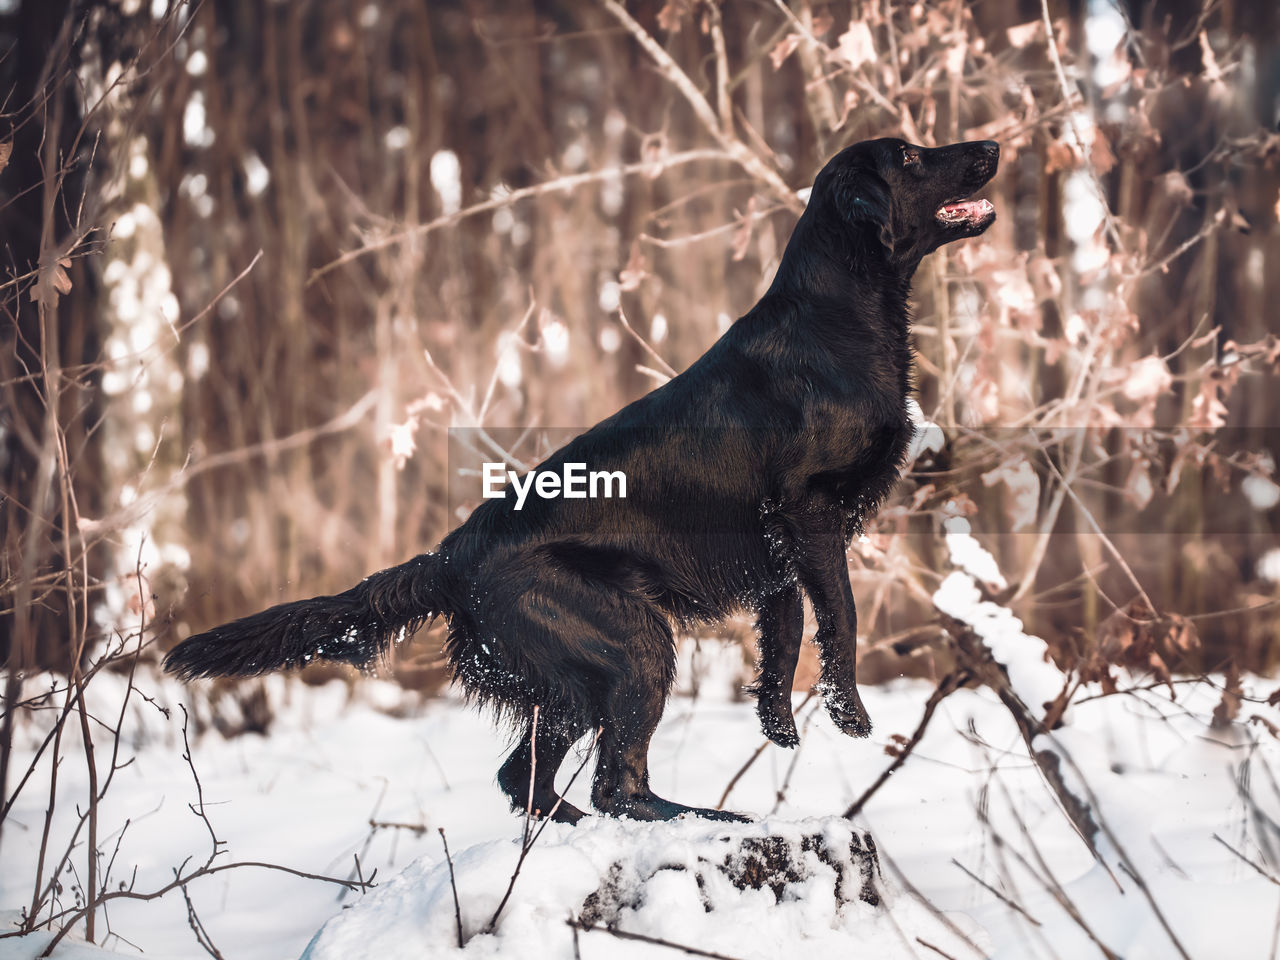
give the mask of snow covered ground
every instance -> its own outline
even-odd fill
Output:
[[[656,869],[722,857],[725,836],[848,836],[839,815],[891,761],[885,746],[914,730],[932,686],[908,681],[863,691],[877,729],[868,742],[844,738],[813,703],[798,715],[804,738],[797,752],[768,746],[735,785],[725,806],[765,817],[746,827],[699,821],[654,825],[592,818],[576,828],[551,824],[530,852],[494,933],[480,933],[500,901],[519,856],[522,820],[509,812],[492,779],[507,745],[486,720],[451,697],[418,705],[388,683],[312,687],[274,676],[266,681],[278,714],[269,737],[204,735],[192,747],[209,818],[228,851],[218,859],[269,862],[328,876],[379,871],[376,890],[341,896],[337,887],[258,868],[235,869],[194,881],[188,892],[210,940],[226,958],[471,957],[513,958],[679,956],[673,950],[592,930],[574,934],[566,922],[614,870],[631,887],[616,918],[618,929],[733,957],[930,957],[1071,958],[1102,956],[1093,938],[1127,960],[1188,956],[1200,960],[1275,957],[1280,887],[1239,855],[1274,875],[1280,841],[1280,745],[1261,724],[1210,730],[1209,718],[1221,694],[1208,683],[1180,685],[1177,703],[1162,688],[1080,702],[1056,740],[1087,780],[1095,806],[1146,884],[1093,859],[1043,784],[1005,710],[988,691],[961,690],[943,702],[919,748],[864,809],[856,826],[871,833],[881,853],[883,905],[836,901],[833,871],[818,862],[781,893],[696,882],[696,870]],[[118,773],[101,811],[101,846],[110,853],[124,824],[111,883],[129,879],[136,864],[138,890],[162,886],[187,856],[201,863],[209,850],[209,832],[189,808],[197,793],[182,752],[180,686],[148,683],[156,704],[135,700],[123,756],[137,759]],[[653,743],[654,790],[681,802],[712,806],[762,741],[751,703],[732,699],[734,653],[726,652],[696,698],[676,696]],[[193,937],[183,897],[177,891],[152,902],[116,901],[109,912],[111,950],[163,958],[208,956]],[[0,853],[0,909],[8,929],[29,901],[47,791],[29,786],[6,821]],[[65,752],[50,848],[61,851],[84,790],[83,761],[72,744]],[[467,948],[458,951],[454,905],[439,829],[452,850]],[[50,935],[0,940],[0,960],[35,957]],[[124,690],[121,678],[101,675],[90,688],[103,715]],[[68,938],[56,955],[73,959],[102,956]],[[589,768],[568,795],[585,808]],[[1246,702],[1240,721],[1275,710]],[[20,731],[25,751],[38,744],[40,729]],[[1252,681],[1250,693],[1266,696],[1275,682]],[[72,900],[75,876],[65,875],[63,900]]]

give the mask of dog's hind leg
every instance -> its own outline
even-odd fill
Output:
[[[654,796],[648,786],[647,751],[675,676],[675,649],[670,624],[653,604],[614,580],[585,575],[535,559],[492,570],[486,580],[475,584],[476,595],[483,598],[474,627],[456,641],[452,656],[459,680],[479,699],[506,703],[528,717],[534,704],[543,704],[531,761],[529,746],[532,720],[499,774],[499,783],[517,810],[524,810],[530,799],[529,783],[531,764],[536,759],[532,803],[547,813],[555,803],[554,772],[578,735],[599,726],[597,770],[592,789],[592,803],[604,814],[650,820],[672,818],[686,812],[727,820],[731,815],[679,805]],[[583,813],[562,802],[555,817],[571,821]],[[480,643],[475,636],[501,637]]]
[[[557,822],[575,823],[584,816],[583,811],[562,798],[555,790],[556,773],[572,745],[581,735],[581,730],[567,730],[554,715],[540,715],[534,733],[534,723],[530,719],[519,742],[500,769],[497,777],[499,785],[510,800],[514,811],[532,810],[536,817],[550,816]],[[530,797],[531,773],[533,783]]]
[[[619,664],[604,701],[598,765],[592,792],[593,805],[606,814],[642,820],[665,820],[688,814],[719,820],[744,820],[741,816],[723,811],[685,806],[657,796],[649,787],[648,752],[651,739],[661,717],[668,692],[674,678],[673,643],[670,628],[664,620],[650,616],[648,625],[631,636],[626,645],[617,648],[626,658]]]
[[[799,586],[789,584],[777,593],[764,599],[758,608],[758,626],[760,655],[760,676],[754,688],[757,695],[757,711],[763,731],[770,740],[783,747],[795,747],[799,741],[791,704],[791,694],[803,630],[803,605]]]

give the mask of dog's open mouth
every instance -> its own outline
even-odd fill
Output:
[[[993,204],[987,199],[957,201],[947,203],[938,208],[935,215],[939,222],[948,225],[967,224],[975,226],[984,225],[994,217],[995,210]]]

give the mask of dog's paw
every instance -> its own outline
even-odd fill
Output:
[[[851,694],[840,691],[830,690],[824,691],[824,700],[828,713],[835,724],[844,734],[858,738],[866,738],[871,734],[872,722],[855,689]]]
[[[757,705],[757,711],[763,733],[769,740],[782,747],[791,748],[798,745],[799,737],[789,701],[771,700],[762,698]]]
[[[782,715],[767,713],[762,710],[760,716],[762,730],[768,739],[778,745],[785,748],[795,748],[799,743],[799,737],[794,719],[790,714]]]
[[[869,736],[872,730],[872,724],[868,715],[861,705],[854,711],[847,711],[827,703],[828,712],[832,719],[840,730],[845,734],[857,738],[865,738]]]

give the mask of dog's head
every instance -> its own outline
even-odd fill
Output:
[[[971,141],[935,148],[919,147],[893,137],[855,144],[841,151],[823,168],[815,182],[810,202],[821,206],[824,217],[883,251],[889,263],[910,274],[924,256],[948,242],[981,234],[995,221],[995,209],[988,199],[967,199],[991,179],[998,167],[999,145],[993,141]]]

